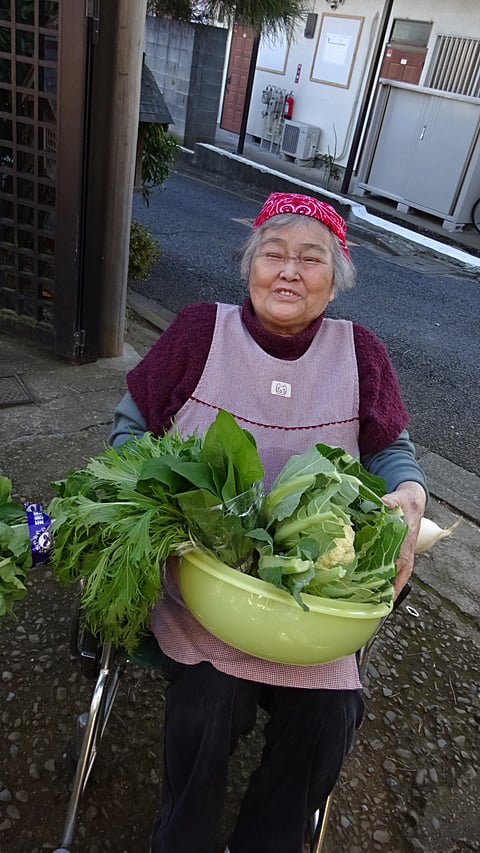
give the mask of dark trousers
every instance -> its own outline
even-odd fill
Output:
[[[254,724],[258,703],[270,714],[265,730],[265,744],[260,764],[253,774],[241,805],[235,828],[228,843],[231,853],[302,853],[306,822],[315,810],[321,807],[332,790],[363,714],[363,703],[359,690],[312,690],[267,686],[223,674],[206,662],[190,667],[167,660],[167,675],[172,680],[167,689],[164,737],[164,773],[160,817],[152,837],[151,853],[215,853],[218,827],[225,795],[229,758],[242,732],[250,730]]]

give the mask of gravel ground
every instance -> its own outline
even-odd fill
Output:
[[[480,722],[478,628],[433,593],[416,585],[408,601],[420,614],[414,619],[404,609],[393,616],[373,647],[365,681],[367,713],[354,750],[348,758],[337,787],[327,835],[326,853],[383,851],[395,853],[417,850],[427,853],[480,850],[477,809],[479,800],[479,726]],[[29,596],[17,606],[17,620],[3,620],[1,628],[1,718],[3,738],[0,766],[0,850],[4,853],[38,853],[54,849],[60,844],[71,775],[64,751],[74,732],[76,716],[88,708],[93,685],[79,671],[78,663],[70,658],[68,644],[71,592],[60,587],[47,570],[37,569],[31,574]],[[140,853],[148,850],[149,829],[154,819],[160,778],[159,749],[164,683],[158,672],[131,665],[127,668],[95,767],[81,804],[72,853]],[[231,775],[218,853],[221,852],[248,776],[257,761],[262,746],[261,719],[255,731],[242,742],[231,764]]]

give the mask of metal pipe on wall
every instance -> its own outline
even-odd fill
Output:
[[[382,56],[386,35],[394,0],[386,0],[381,19],[374,55],[371,62],[370,69],[354,134],[340,190],[342,194],[347,194],[349,189],[350,182],[370,109],[373,90],[377,80],[378,67]]]
[[[254,38],[246,87],[245,97],[238,143],[237,148],[237,152],[239,155],[243,154],[249,110],[251,103],[251,98],[256,66],[260,42],[260,35],[258,32]]]

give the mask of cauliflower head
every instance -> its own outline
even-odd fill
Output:
[[[351,525],[343,520],[344,533],[344,537],[338,537],[333,540],[335,546],[320,557],[315,563],[316,569],[331,569],[341,565],[346,565],[352,563],[355,559],[355,554],[354,543],[355,533]]]

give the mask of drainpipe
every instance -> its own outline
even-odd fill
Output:
[[[340,191],[343,194],[347,194],[349,189],[351,179],[354,167],[361,141],[363,135],[371,105],[371,99],[374,87],[377,81],[378,68],[382,54],[388,26],[394,0],[386,0],[379,29],[375,51],[371,64],[353,137],[350,152],[346,166]]]
[[[241,124],[237,149],[239,155],[243,154],[248,116],[251,102],[251,98],[257,60],[260,42],[260,34],[257,34],[254,38],[246,87],[245,99],[243,108]]]

